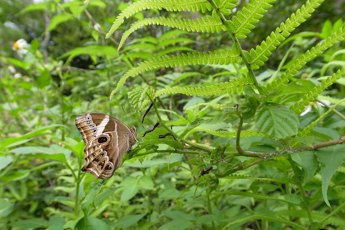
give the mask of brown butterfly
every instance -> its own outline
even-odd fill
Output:
[[[135,128],[129,128],[118,120],[108,115],[101,113],[88,113],[80,115],[76,119],[76,125],[80,132],[85,143],[85,163],[81,170],[91,173],[98,178],[110,178],[114,172],[120,165],[124,156],[136,142],[136,135]]]

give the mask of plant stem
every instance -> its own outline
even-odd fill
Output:
[[[345,120],[345,115],[344,115],[336,109],[334,107],[333,111],[340,117],[344,120]],[[317,100],[317,102],[318,102],[324,106],[329,109],[331,109],[333,108],[329,106],[325,103],[320,100]],[[342,101],[344,101],[343,99]]]
[[[258,83],[255,77],[255,75],[251,66],[251,65],[247,59],[246,55],[244,53],[240,43],[236,36],[233,33],[231,28],[230,27],[229,23],[226,22],[228,21],[226,18],[219,10],[213,0],[208,0],[209,4],[210,3],[225,27],[229,33],[233,41],[235,46],[236,46],[236,50],[238,50],[242,59],[246,66],[248,70],[248,75],[252,82],[255,86],[257,90],[258,90],[260,94],[263,94],[264,92]]]
[[[62,75],[61,71],[59,71],[58,75],[60,79],[60,88],[58,85],[58,89],[60,100],[60,117],[61,121],[60,121],[63,127],[62,126],[61,133],[61,141],[63,142],[65,139],[65,125],[66,123],[64,115],[65,111],[64,98],[63,94],[64,82],[64,77]]]
[[[75,202],[75,213],[77,216],[79,209],[79,196],[80,184],[81,180],[80,171],[78,171],[78,174],[76,182],[76,187]]]
[[[243,124],[243,117],[240,111],[239,112],[238,104],[237,106],[237,113],[239,117],[240,121],[238,127],[236,135],[236,149],[240,155],[243,155],[245,153],[242,149],[240,145],[240,137]]]

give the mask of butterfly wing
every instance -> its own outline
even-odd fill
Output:
[[[120,165],[124,156],[136,142],[135,131],[129,128],[117,119],[105,114],[99,113],[87,113],[77,117],[76,121],[76,125],[83,137],[85,144],[85,163],[83,167],[83,170],[91,173],[99,178],[108,178],[112,176],[114,172]]]

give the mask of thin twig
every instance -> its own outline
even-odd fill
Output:
[[[240,145],[240,141],[242,128],[243,124],[243,118],[242,114],[239,110],[239,106],[237,103],[236,107],[237,111],[237,114],[240,120],[239,123],[236,135],[236,149],[240,155],[244,155],[245,153],[242,149]]]
[[[344,120],[345,120],[345,115],[340,112],[335,108],[334,107],[333,111]],[[317,102],[321,104],[327,108],[330,109],[332,108],[325,103],[320,100],[317,100]]]

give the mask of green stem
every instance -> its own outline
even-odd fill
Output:
[[[81,179],[80,175],[80,171],[78,171],[78,175],[76,174],[68,162],[65,163],[66,166],[71,172],[73,176],[74,180],[76,184],[76,189],[75,200],[75,204],[74,208],[75,212],[75,215],[77,215],[79,210],[79,197],[80,183]]]
[[[80,171],[78,171],[78,174],[76,182],[76,187],[75,202],[75,214],[77,215],[79,211],[79,197],[80,185],[82,177]]]
[[[344,115],[335,108],[333,108],[333,110],[338,116],[344,120],[345,120],[345,115]],[[317,102],[318,102],[324,106],[329,109],[332,109],[333,105],[332,107],[330,106],[329,106],[320,100],[317,100]],[[345,99],[341,100],[341,101],[345,101],[343,100]]]
[[[63,142],[65,139],[65,125],[66,123],[64,113],[65,113],[64,109],[65,110],[63,91],[64,85],[64,79],[61,72],[59,72],[60,81],[60,87],[58,89],[60,100],[60,110],[61,108],[60,115],[61,123],[63,126],[61,132],[61,141]]]
[[[195,143],[194,143],[190,141],[185,140],[181,140],[183,143],[188,145],[197,149],[199,149],[206,152],[211,153],[213,150],[213,148],[209,147],[208,146]]]

